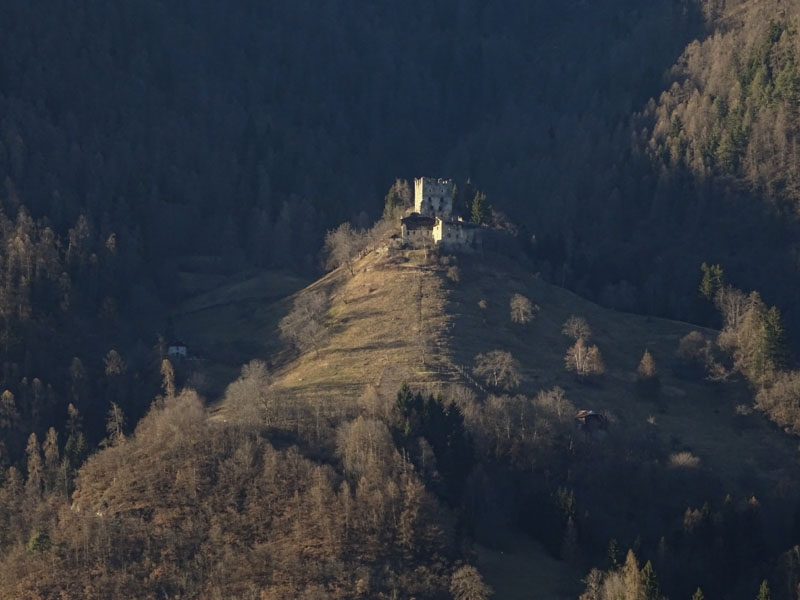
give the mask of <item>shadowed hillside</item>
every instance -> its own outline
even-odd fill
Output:
[[[639,534],[646,546],[680,525],[684,510],[713,497],[718,504],[728,494],[740,501],[755,495],[764,507],[764,524],[770,528],[787,517],[786,491],[797,489],[795,442],[752,409],[752,393],[739,378],[714,383],[690,373],[675,355],[682,337],[697,329],[690,324],[612,311],[548,283],[527,271],[524,263],[491,253],[484,256],[445,256],[419,251],[371,253],[356,262],[353,277],[342,267],[297,293],[294,299],[322,291],[330,301],[325,317],[329,336],[319,349],[302,353],[286,348],[276,358],[272,392],[277,402],[306,407],[309,412],[331,420],[354,411],[389,411],[368,405],[370,401],[389,408],[402,382],[449,397],[472,396],[481,416],[471,420],[468,405],[461,404],[470,427],[492,427],[496,405],[514,400],[472,373],[476,355],[496,349],[508,350],[519,363],[522,382],[510,392],[523,400],[557,387],[563,389],[571,407],[597,410],[609,419],[608,431],[601,440],[583,439],[573,425],[561,430],[578,445],[553,457],[552,470],[568,469],[563,483],[573,490],[584,510],[581,536],[587,544],[605,545],[612,536],[632,543]],[[573,342],[561,332],[570,315],[582,316],[591,328],[591,343],[597,345],[607,368],[605,374],[584,381],[565,369],[564,354]],[[646,348],[658,367],[660,387],[643,391],[637,382],[637,366]],[[524,326],[510,320],[509,303],[514,293],[528,297],[539,309],[532,321]],[[514,502],[504,526],[522,530],[549,543]],[[571,564],[551,573],[547,586],[564,591],[581,574]],[[518,553],[526,544],[501,537],[487,537],[485,542]],[[489,576],[506,577],[496,558],[485,550]],[[518,502],[535,502],[536,493],[523,483]],[[534,452],[534,470],[545,468],[543,449]],[[223,404],[219,417],[236,419],[235,410]],[[618,485],[628,490],[621,498],[614,490]],[[253,330],[264,331],[265,324],[250,323]],[[520,426],[509,423],[511,438]],[[701,334],[713,338],[715,331],[700,330]],[[453,280],[453,266],[458,269],[458,281]],[[284,312],[292,303],[282,300]],[[532,546],[524,552],[540,552]]]
[[[302,282],[276,273],[254,272],[227,280],[184,271],[184,285],[196,287],[174,318],[191,348],[202,348],[202,359],[162,366],[162,393],[130,436],[110,413],[104,447],[62,478],[52,430],[41,450],[35,435],[29,439],[27,478],[10,468],[0,496],[3,539],[8,550],[0,562],[0,595],[29,598],[76,593],[100,599],[128,588],[135,597],[273,597],[392,598],[398,593],[447,600],[462,586],[485,591],[483,578],[504,598],[575,598],[587,573],[607,586],[649,560],[669,598],[686,597],[698,585],[711,593],[748,589],[772,571],[791,580],[784,554],[791,547],[798,488],[796,442],[753,411],[751,389],[734,375],[714,382],[675,352],[693,328],[690,324],[612,311],[541,280],[523,258],[511,254],[445,255],[435,251],[378,248],[291,295]],[[565,354],[575,341],[561,333],[571,316],[583,318],[579,336],[602,357],[605,368],[580,377],[566,369]],[[304,318],[321,321],[312,345],[295,336],[294,347],[275,343],[302,306],[314,308]],[[494,351],[509,352],[520,377],[503,379],[475,368]],[[576,410],[589,409],[603,416],[596,427],[577,427]],[[179,391],[176,381],[207,389],[211,406],[190,390]],[[689,338],[710,340],[715,332],[702,329]],[[518,578],[514,573],[533,561],[537,565]],[[80,431],[76,416],[71,414],[70,431]],[[211,570],[194,568],[196,562],[218,565]],[[236,374],[238,356],[249,362]]]

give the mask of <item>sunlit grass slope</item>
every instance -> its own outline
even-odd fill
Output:
[[[385,254],[371,253],[356,264],[354,277],[341,268],[297,293],[301,294],[322,289],[332,297],[327,320],[331,334],[324,348],[299,355],[284,351],[284,363],[276,372],[276,385],[283,393],[326,402],[353,400],[371,385],[382,394],[393,395],[404,381],[416,387],[435,390],[454,382],[475,386],[465,372],[471,372],[476,354],[496,349],[508,350],[520,362],[523,379],[517,393],[529,395],[559,385],[577,407],[599,410],[610,416],[616,434],[648,432],[668,442],[675,451],[688,451],[700,459],[700,466],[729,483],[730,489],[746,493],[780,481],[787,466],[795,463],[796,444],[757,413],[744,416],[736,412],[737,405],[752,405],[751,394],[740,382],[714,383],[681,379],[672,372],[679,339],[697,327],[690,324],[618,312],[598,306],[564,289],[548,284],[515,262],[496,255],[450,257],[450,265],[430,264],[419,250],[388,259]],[[598,344],[607,367],[606,374],[593,384],[580,383],[564,367],[564,355],[571,341],[560,332],[569,315],[585,317],[592,329],[591,343]],[[645,348],[655,357],[662,385],[658,394],[644,397],[636,391],[636,368]],[[509,301],[514,292],[525,295],[540,308],[535,320],[524,327],[510,321]],[[461,280],[454,282],[445,275],[452,264],[457,264]]]
[[[262,271],[228,281],[184,302],[175,323],[189,343],[208,350],[203,369],[222,384],[236,377],[240,364],[257,357],[268,360],[277,397],[288,403],[294,397],[332,409],[338,402],[349,407],[370,386],[385,398],[392,398],[403,382],[427,391],[442,391],[455,382],[473,388],[480,399],[487,393],[470,374],[477,354],[496,349],[508,350],[520,363],[522,382],[514,392],[532,396],[539,391],[560,385],[576,408],[591,408],[609,415],[609,435],[631,448],[626,440],[652,439],[668,453],[688,453],[693,459],[674,468],[697,470],[701,478],[712,479],[738,498],[772,492],[784,485],[796,485],[797,443],[757,413],[741,414],[737,407],[752,405],[752,394],[740,380],[717,383],[679,378],[673,371],[679,339],[697,327],[690,324],[612,311],[539,279],[529,268],[498,255],[427,258],[423,251],[371,253],[354,263],[354,276],[342,267],[303,288],[304,281]],[[525,598],[533,587],[541,592],[538,597],[574,597],[581,573],[553,559],[529,539],[521,537],[493,549],[478,547],[478,564],[503,598]],[[280,341],[278,324],[298,296],[322,291],[330,300],[325,319],[330,335],[318,351],[299,353]],[[598,344],[608,370],[593,383],[580,382],[564,368],[564,354],[572,341],[561,333],[564,323],[571,314],[585,318],[592,330],[591,343]],[[645,348],[655,357],[661,383],[659,393],[644,395],[636,389],[636,368]],[[539,307],[535,319],[525,327],[511,322],[509,303],[513,293],[523,294]],[[695,496],[680,488],[673,489],[676,514]],[[525,577],[509,577],[510,571],[534,559],[547,568],[525,570]],[[215,402],[224,387],[208,397],[224,419],[226,407]]]

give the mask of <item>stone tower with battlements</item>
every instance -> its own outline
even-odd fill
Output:
[[[453,206],[454,185],[452,180],[448,179],[440,179],[428,177],[415,178],[415,211],[423,216],[438,217],[443,217],[448,218],[452,214]]]

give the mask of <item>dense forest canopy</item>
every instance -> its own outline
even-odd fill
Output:
[[[555,225],[552,215],[591,190],[595,174],[553,178],[563,167],[602,161],[630,114],[661,89],[660,76],[702,24],[692,4],[616,2],[612,7],[577,3],[527,3],[500,8],[484,2],[413,3],[402,7],[327,2],[310,9],[289,3],[167,4],[146,1],[119,8],[86,1],[79,6],[12,3],[4,20],[0,80],[3,114],[2,173],[7,182],[6,200],[25,203],[35,216],[47,215],[62,232],[84,213],[140,244],[143,257],[206,252],[211,239],[219,239],[258,262],[311,267],[288,257],[293,235],[310,248],[318,244],[320,228],[379,209],[374,202],[397,174],[448,172],[477,180],[496,195],[502,208]],[[562,180],[583,180],[580,189],[564,190]],[[597,54],[594,46],[611,44],[611,52]]]
[[[774,273],[796,273],[796,261],[786,241],[786,220],[793,220],[794,33],[793,9],[774,2],[754,9],[746,3],[699,2],[521,3],[501,7],[477,1],[363,5],[327,1],[311,9],[290,3],[182,4],[141,1],[128,6],[10,3],[3,18],[0,66],[0,173],[4,181],[4,206],[12,218],[20,204],[62,233],[84,214],[100,234],[115,233],[134,264],[189,254],[224,254],[229,260],[315,271],[322,232],[346,219],[363,226],[381,210],[377,202],[395,176],[445,173],[480,183],[494,203],[535,235],[545,274],[616,307],[685,318],[699,318],[689,296],[697,263],[734,253],[728,269],[744,287],[763,289],[786,307],[794,292]],[[158,294],[170,294],[169,265],[162,265]],[[779,217],[762,214],[764,207],[783,207]],[[769,153],[780,152],[788,170]]]
[[[72,285],[73,292],[90,297],[84,313],[154,316],[141,343],[150,348],[176,295],[176,261],[185,256],[215,255],[231,266],[247,264],[316,273],[324,231],[347,219],[362,227],[380,213],[380,198],[397,175],[448,174],[477,183],[521,227],[544,276],[612,307],[699,321],[709,318],[696,299],[697,267],[704,261],[721,263],[732,281],[744,289],[757,289],[783,309],[791,335],[796,335],[797,268],[794,139],[796,127],[795,12],[779,3],[696,2],[522,3],[500,7],[480,1],[372,5],[326,2],[311,9],[290,3],[163,3],[147,0],[129,5],[8,3],[0,29],[0,195],[7,218],[16,222],[22,208],[52,239],[64,261],[109,266],[112,252],[116,281],[103,277]],[[53,300],[34,304],[33,320],[55,305]],[[103,340],[103,354],[116,344],[129,347],[138,340]],[[65,365],[78,352],[69,348],[55,361]],[[48,276],[67,285],[60,266]],[[44,375],[28,368],[25,377]]]
[[[3,387],[27,398],[18,381],[38,379],[53,390],[53,402],[39,415],[23,411],[24,423],[45,427],[76,398],[72,362],[77,357],[86,373],[85,400],[107,405],[111,383],[95,387],[94,382],[107,378],[104,358],[111,349],[121,354],[129,397],[121,404],[132,417],[146,408],[133,398],[155,393],[153,348],[157,334],[168,336],[165,316],[179,295],[176,273],[182,257],[212,255],[230,270],[249,264],[317,274],[324,231],[346,219],[361,227],[379,214],[382,194],[398,174],[447,173],[481,182],[497,207],[510,213],[541,239],[542,268],[574,287],[591,274],[598,289],[613,278],[582,258],[589,241],[580,223],[600,178],[609,176],[602,162],[628,143],[625,127],[629,114],[660,90],[660,76],[702,22],[692,4],[620,2],[613,6],[537,3],[502,8],[483,2],[416,3],[403,6],[327,2],[312,9],[292,3],[163,3],[146,0],[121,7],[90,1],[78,5],[11,2],[5,9],[0,31],[0,196],[7,223],[1,232],[6,249],[4,332],[6,352]],[[612,53],[593,52],[598,44],[611,44]],[[612,206],[601,215],[609,223],[617,209]],[[83,411],[92,419],[106,409]],[[55,331],[58,344],[43,343]]]

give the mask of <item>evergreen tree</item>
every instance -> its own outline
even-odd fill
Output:
[[[701,266],[702,276],[699,291],[702,297],[709,301],[713,301],[717,293],[724,285],[724,276],[722,268],[719,264],[709,265],[704,262]]]
[[[471,207],[471,217],[473,222],[479,224],[485,224],[489,222],[491,215],[491,209],[485,194],[479,191],[474,196]]]
[[[71,402],[68,406],[68,418],[66,426],[68,435],[64,450],[70,466],[74,469],[80,466],[88,452],[88,449],[82,426],[82,419],[78,410]]]
[[[612,538],[609,542],[607,553],[608,562],[611,569],[618,567],[619,563],[620,552],[619,545],[616,539]]]
[[[48,550],[50,548],[51,542],[49,536],[46,532],[34,531],[26,545],[26,550],[29,552],[40,552]]]
[[[397,179],[388,192],[384,200],[383,218],[388,219],[393,218],[401,214],[405,208],[411,206],[412,201],[411,190],[408,181],[401,179]]]
[[[766,313],[763,318],[764,352],[769,365],[774,369],[779,370],[786,366],[788,353],[786,343],[786,339],[779,309],[773,305]]]

